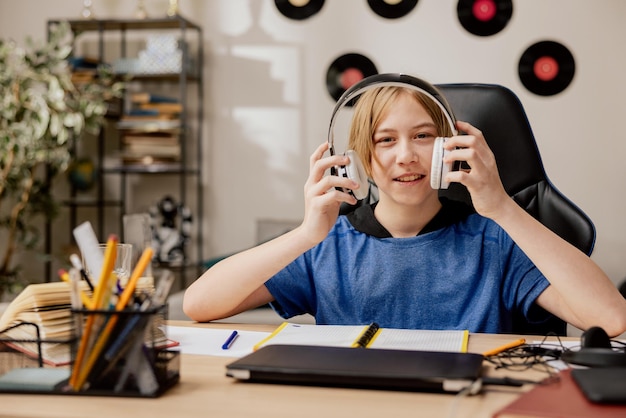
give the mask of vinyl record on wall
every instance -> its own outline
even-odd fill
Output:
[[[457,7],[457,12],[458,18],[462,26],[469,32],[478,36],[491,36],[501,31],[508,23],[512,15],[513,9],[512,0],[459,0]]]
[[[528,90],[538,95],[545,96],[549,96],[557,94],[563,91],[571,82],[575,73],[575,61],[571,52],[563,45],[557,42],[551,41],[541,41],[530,46],[522,55],[519,62],[518,73],[521,81]]]
[[[418,0],[368,0],[368,4],[373,11],[380,16],[389,19],[396,19],[404,16],[414,9],[418,2]]]
[[[373,62],[368,58],[358,53],[348,53],[337,58],[332,62],[327,71],[326,80],[327,89],[329,93],[334,100],[338,100],[341,95],[350,87],[364,78],[378,73],[377,69]],[[350,106],[349,102],[347,105]]]
[[[324,0],[275,0],[276,8],[285,16],[294,20],[304,20],[314,15],[320,11],[324,4]]]

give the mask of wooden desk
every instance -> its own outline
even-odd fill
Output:
[[[488,386],[479,395],[461,398],[446,394],[433,394],[387,391],[277,385],[237,382],[225,376],[225,365],[234,358],[191,355],[183,355],[181,361],[181,382],[158,399],[123,398],[82,396],[24,395],[0,394],[1,409],[0,417],[67,418],[105,417],[109,418],[202,417],[232,418],[247,417],[312,417],[317,418],[350,417],[490,417],[493,413],[513,400],[524,390],[528,390],[530,386],[519,388]],[[469,341],[469,351],[480,353],[518,338],[510,335],[471,334]],[[181,321],[171,321],[171,325],[180,325],[261,331],[272,331],[276,325],[232,324],[197,324]],[[507,375],[519,378],[540,379],[546,375],[531,371],[522,373],[496,371],[488,365],[488,375]]]

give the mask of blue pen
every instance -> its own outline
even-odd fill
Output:
[[[238,333],[235,329],[227,339],[222,346],[222,350],[223,348],[225,350],[230,348],[238,336]]]

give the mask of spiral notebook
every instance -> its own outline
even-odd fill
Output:
[[[479,390],[483,359],[482,355],[470,353],[419,351],[297,345],[268,345],[227,365],[226,375],[240,381],[266,383],[307,385],[429,392],[457,393],[467,388],[472,394]]]
[[[383,349],[434,351],[445,352],[467,352],[469,334],[468,330],[426,330],[383,328],[375,323],[366,326],[360,325],[330,325],[296,324],[284,322],[273,332],[254,346],[254,351],[266,345],[281,344],[338,347],[357,347]]]

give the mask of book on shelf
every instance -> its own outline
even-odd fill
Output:
[[[74,57],[69,59],[69,63],[72,70],[71,79],[74,84],[80,84],[93,82],[98,76],[98,68],[102,63],[97,58],[89,57]]]
[[[56,366],[68,364],[70,360],[70,341],[74,332],[74,324],[71,312],[70,284],[63,282],[50,282],[48,283],[30,284],[10,303],[0,318],[0,341],[11,348],[21,352],[34,359],[39,358],[37,330],[39,334],[42,360],[45,364]],[[14,326],[26,322],[36,325],[24,325]],[[89,291],[85,283],[84,291]]]
[[[150,111],[155,111],[159,114],[178,114],[183,111],[183,107],[181,103],[145,103],[139,105],[139,110]]]
[[[180,161],[180,147],[163,146],[163,147],[151,145],[152,146],[145,146],[137,145],[135,146],[127,146],[122,152],[122,158],[124,162],[137,162],[140,160],[144,160],[147,156],[155,160]]]
[[[152,117],[160,115],[158,114],[160,113],[156,110],[150,109],[132,109],[125,113],[124,112],[123,118],[131,119],[139,117]]]
[[[143,104],[150,103],[178,103],[179,101],[178,99],[171,97],[162,95],[152,94],[148,92],[138,92],[130,94],[130,101],[133,103]]]
[[[177,130],[181,127],[181,123],[180,119],[172,119],[168,117],[163,117],[159,116],[143,116],[129,117],[125,116],[120,119],[117,124],[117,128],[123,130],[130,130],[146,132],[166,131]]]
[[[152,144],[132,143],[126,145],[123,151],[123,155],[129,154],[138,155],[136,154],[149,155],[159,155],[176,157],[180,157],[180,149],[177,145],[165,144]]]
[[[84,84],[93,82],[96,77],[95,71],[85,70],[74,70],[71,74],[71,80],[73,84]]]
[[[159,172],[165,169],[180,169],[180,158],[168,156],[148,155],[139,156],[127,155],[122,155],[122,161],[123,165],[130,168],[139,168],[143,169],[150,168],[151,171],[155,172]]]
[[[152,164],[155,162],[175,162],[180,161],[181,155],[181,148],[178,134],[170,132],[160,132],[137,132],[127,133],[123,135],[122,140],[123,149],[121,154],[124,164]]]
[[[139,118],[170,119],[174,119],[178,118],[179,114],[183,112],[183,105],[176,99],[165,96],[154,95],[149,93],[142,92],[140,93],[131,93],[130,98],[132,106],[123,119],[130,120],[135,120]]]
[[[457,352],[467,352],[469,334],[468,330],[427,330],[383,328],[374,323],[367,325],[327,325],[297,324],[284,322],[272,333],[254,346],[254,351],[266,345],[278,344],[341,347],[408,350]]]
[[[122,136],[122,143],[126,146],[136,145],[151,146],[151,145],[158,146],[164,146],[166,145],[178,147],[180,145],[178,135],[174,133],[162,132],[157,132],[147,133],[140,132],[136,133],[128,133]]]
[[[97,57],[81,56],[76,56],[68,59],[68,61],[73,71],[91,71],[95,73],[99,67],[103,64]]]
[[[148,121],[152,120],[159,121],[163,120],[165,121],[174,120],[178,119],[177,115],[169,113],[159,113],[158,111],[146,110],[141,110],[139,111],[133,111],[126,113],[121,116],[120,121]]]

